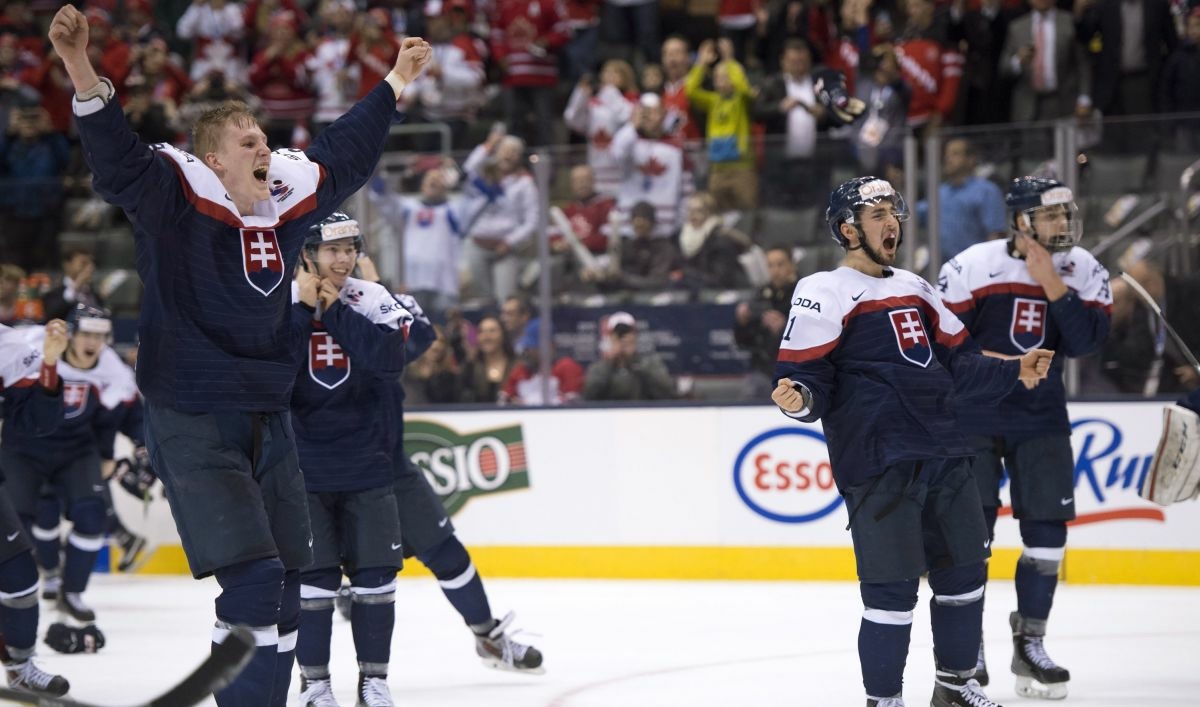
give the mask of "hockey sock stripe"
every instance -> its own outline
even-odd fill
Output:
[[[29,609],[37,606],[38,598],[37,594],[38,584],[37,583],[25,589],[15,592],[10,593],[0,592],[0,605],[8,609]]]
[[[358,600],[359,595],[365,595],[394,594],[396,587],[396,580],[392,581],[377,587],[371,587],[351,586],[351,590],[354,600]]]
[[[298,636],[298,630],[294,630],[287,633],[278,635],[278,652],[287,652],[295,650]]]
[[[97,552],[103,547],[105,539],[103,535],[89,536],[83,535],[73,532],[68,537],[68,544],[85,552]]]
[[[1022,548],[1022,554],[1031,559],[1048,561],[1061,562],[1065,556],[1065,547],[1050,548],[1044,547],[1026,547]]]
[[[963,606],[972,603],[981,599],[984,595],[985,587],[982,585],[973,591],[957,595],[935,595],[934,598],[937,603],[944,606]]]
[[[913,621],[913,611],[890,611],[878,609],[868,609],[863,610],[863,619],[877,624],[892,625],[911,625]]]
[[[279,635],[277,626],[271,626],[267,627],[248,627],[254,637],[256,647],[275,646],[279,644]],[[225,639],[231,633],[230,629],[230,625],[224,622],[218,621],[214,626],[212,636],[213,643],[223,643]]]
[[[380,663],[366,662],[358,661],[359,672],[365,676],[371,677],[386,678],[387,676],[389,665],[388,663]]]
[[[368,595],[353,594],[352,601],[354,604],[367,605],[391,604],[395,602],[395,596],[394,591],[386,594]]]
[[[58,541],[61,536],[61,526],[57,525],[52,528],[43,528],[37,525],[33,525],[31,529],[31,534],[35,540],[45,542]]]
[[[460,589],[467,585],[476,575],[476,569],[471,561],[466,569],[459,576],[446,580],[439,580],[439,585],[446,590],[453,590]]]
[[[300,597],[302,600],[307,599],[334,599],[337,595],[337,591],[325,589],[317,586],[306,584],[301,584],[300,589]]]
[[[318,611],[327,610],[332,611],[335,606],[335,598],[321,598],[319,599],[301,599],[300,604],[301,611]]]

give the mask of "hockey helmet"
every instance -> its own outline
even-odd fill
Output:
[[[856,224],[861,210],[864,206],[872,205],[887,200],[893,205],[897,220],[903,222],[909,218],[909,210],[903,197],[888,181],[872,176],[864,176],[847,180],[831,193],[825,216],[834,240],[843,248],[849,248],[849,242],[840,230],[840,224],[845,223]],[[903,230],[901,229],[900,237],[902,241]]]
[[[107,310],[96,307],[83,303],[77,303],[67,316],[68,333],[72,336],[78,332],[101,334],[109,338],[112,336],[112,325],[111,316]]]
[[[342,240],[351,239],[356,249],[360,254],[364,249],[364,242],[358,222],[343,212],[335,211],[326,218],[310,227],[304,242],[304,250],[315,263],[317,250],[322,244]]]
[[[1032,237],[1044,246],[1050,252],[1066,252],[1077,244],[1081,236],[1081,226],[1072,190],[1057,180],[1030,176],[1013,178],[1005,197],[1006,205],[1010,213],[1010,224],[1015,227],[1022,222],[1032,233]],[[1040,237],[1034,227],[1034,218],[1037,212],[1045,209],[1064,209],[1066,217],[1065,225],[1058,233]]]

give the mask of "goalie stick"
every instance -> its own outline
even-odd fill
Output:
[[[150,701],[137,703],[132,707],[190,707],[199,703],[212,694],[228,685],[240,672],[255,652],[255,640],[249,629],[235,625],[223,642],[215,647],[210,655],[190,674],[168,691]],[[94,703],[76,700],[68,696],[57,697],[0,687],[0,701],[37,707],[101,707]]]
[[[1150,294],[1129,274],[1124,272],[1119,275],[1151,310],[1161,322],[1169,335],[1193,369],[1200,375],[1200,364],[1192,352],[1168,321],[1158,304]]]

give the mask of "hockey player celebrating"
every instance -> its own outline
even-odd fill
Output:
[[[88,57],[88,24],[83,14],[67,4],[53,18],[48,35],[75,89],[73,109],[96,192],[125,212],[134,226],[139,274],[147,290],[140,314],[138,383],[146,401],[146,438],[151,460],[162,481],[190,568],[196,578],[214,575],[220,585],[213,640],[222,643],[235,623],[252,627],[257,647],[254,658],[233,682],[215,696],[219,706],[283,706],[288,692],[299,613],[299,570],[312,562],[307,506],[287,413],[295,373],[286,279],[298,257],[309,227],[326,216],[370,178],[382,150],[400,94],[430,60],[430,46],[418,37],[405,39],[390,73],[341,118],[323,131],[306,151],[269,151],[264,133],[244,104],[227,103],[199,117],[193,133],[194,156],[163,144],[153,148],[139,141],[127,124],[111,83],[98,77]]]
[[[1016,676],[1016,692],[1023,697],[1065,698],[1070,673],[1048,657],[1043,642],[1067,538],[1067,522],[1075,517],[1074,467],[1062,366],[1065,357],[1083,356],[1097,350],[1108,336],[1111,301],[1108,271],[1088,252],[1078,246],[1079,222],[1071,190],[1055,180],[1025,177],[1013,180],[1006,196],[1012,234],[1008,240],[995,240],[973,245],[942,266],[938,286],[946,306],[958,316],[976,342],[985,350],[1014,359],[1040,347],[1059,352],[1044,383],[1035,387],[1017,386],[995,406],[959,405],[955,411],[974,454],[970,469],[977,483],[991,539],[1000,503],[999,488],[1007,470],[1013,515],[1018,521],[1024,546],[1015,573],[1017,610],[1009,616],[1015,651],[1010,667]],[[979,654],[977,680],[986,685],[987,673],[982,645]]]
[[[39,618],[37,570],[30,542],[10,499],[4,475],[6,468],[0,454],[0,531],[7,541],[0,548],[0,626],[7,648],[4,665],[9,687],[57,696],[67,694],[70,685],[63,677],[45,672],[34,663]],[[58,363],[67,346],[66,322],[52,319],[45,327],[45,334],[40,348],[33,346],[22,332],[0,325],[0,389],[3,393],[3,419],[1,440],[11,435],[34,436],[51,434],[63,421],[62,381],[58,376]]]
[[[133,373],[107,344],[113,325],[105,311],[83,304],[77,304],[67,320],[70,343],[57,366],[63,389],[63,420],[52,434],[41,435],[15,430],[0,441],[0,463],[4,466],[13,505],[27,527],[33,526],[43,489],[49,487],[60,493],[72,530],[67,540],[57,607],[67,620],[84,627],[95,623],[96,615],[81,599],[93,570],[97,553],[104,543],[107,520],[106,486],[102,473],[102,459],[112,458],[112,441],[117,428],[139,404]],[[95,643],[102,644],[103,636],[94,627],[89,631]],[[35,330],[29,334],[35,343],[43,333]],[[57,554],[57,537],[53,553]]]
[[[357,704],[372,707],[392,706],[387,677],[393,627],[396,575],[402,564],[400,524],[391,481],[393,425],[398,418],[387,385],[401,376],[405,361],[405,340],[413,317],[381,285],[350,277],[363,244],[357,221],[337,211],[311,228],[303,253],[304,265],[293,284],[293,316],[298,345],[305,353],[291,398],[292,422],[304,477],[313,537],[313,563],[301,573],[301,614],[296,656],[302,673],[300,704],[306,707],[336,707],[329,671],[332,612],[343,572],[350,578],[353,603],[351,622],[360,672]]]
[[[983,595],[989,544],[978,495],[965,462],[971,451],[957,428],[949,403],[959,398],[988,403],[1002,398],[1019,380],[1033,385],[1047,374],[1053,353],[1034,348],[1019,360],[1005,361],[981,355],[960,321],[942,305],[931,286],[918,275],[893,267],[903,238],[902,223],[909,215],[904,199],[886,180],[862,176],[843,183],[832,193],[825,217],[834,238],[847,252],[840,268],[803,278],[796,286],[780,349],[773,401],[789,416],[808,423],[822,418],[835,480],[847,504],[864,609],[859,636],[859,654],[869,707],[902,707],[902,679],[920,576],[927,571],[933,595],[930,605],[937,666],[932,707],[993,707],[973,676],[981,628]]]

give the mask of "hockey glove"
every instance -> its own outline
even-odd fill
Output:
[[[831,120],[838,125],[845,125],[853,122],[864,112],[866,107],[863,101],[850,95],[847,91],[844,75],[839,72],[831,69],[827,69],[815,73],[813,87],[818,101],[826,110]]]
[[[1142,497],[1163,506],[1195,498],[1200,494],[1200,416],[1191,410],[1177,405],[1167,405],[1163,412],[1163,428],[1157,450],[1150,467],[1145,475],[1140,491]]]
[[[95,653],[104,647],[106,641],[102,632],[94,625],[75,627],[56,622],[49,626],[44,639],[44,643],[56,651],[62,653],[70,654],[75,653]]]
[[[140,500],[145,501],[150,500],[149,490],[158,479],[151,466],[148,453],[145,447],[137,447],[130,458],[121,459],[115,466],[114,475],[121,487],[126,491]]]

